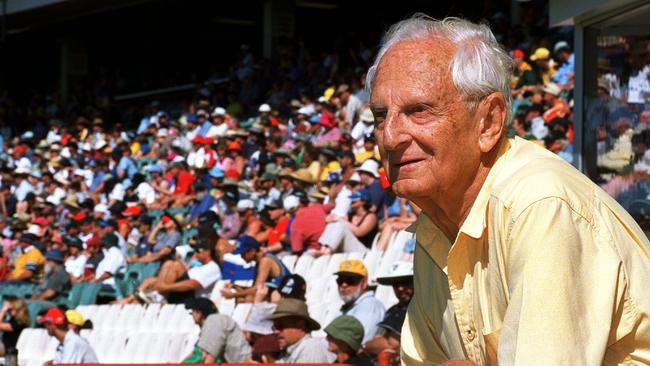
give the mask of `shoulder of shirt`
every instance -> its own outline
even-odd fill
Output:
[[[549,199],[558,199],[565,202],[575,211],[584,215],[587,219],[591,219],[592,206],[598,199],[603,197],[597,186],[575,168],[554,154],[532,142],[521,139],[515,139],[509,152],[503,156],[504,164],[496,176],[490,193],[492,201],[496,200],[501,206],[511,212],[511,217],[515,218],[533,204]]]

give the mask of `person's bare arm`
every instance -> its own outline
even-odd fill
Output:
[[[54,290],[50,289],[46,289],[40,293],[33,295],[32,298],[34,300],[47,300],[52,298],[56,296],[56,292]]]
[[[33,275],[33,271],[29,270],[24,270],[21,275],[17,276],[12,276],[10,279],[17,281],[22,281],[30,279]]]
[[[165,284],[158,281],[154,288],[161,293],[178,292],[185,292],[199,289],[203,288],[199,281],[192,279],[188,279],[190,280],[186,280],[169,284]]]

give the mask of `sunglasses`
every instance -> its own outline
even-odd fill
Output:
[[[336,280],[337,283],[340,287],[342,284],[346,284],[350,286],[355,286],[360,284],[362,280],[363,279],[359,277],[347,276],[339,276]]]

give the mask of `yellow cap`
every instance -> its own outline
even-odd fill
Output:
[[[68,323],[76,325],[80,327],[84,325],[85,321],[81,313],[76,310],[67,310],[65,313],[66,318],[68,322]]]
[[[361,260],[357,259],[348,259],[342,261],[339,266],[338,272],[335,273],[338,274],[347,273],[359,275],[367,278],[368,273],[367,268]]]
[[[530,60],[535,61],[539,59],[548,59],[550,56],[550,52],[548,49],[544,48],[537,48],[534,53],[530,56]]]

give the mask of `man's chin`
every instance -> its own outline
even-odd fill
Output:
[[[403,178],[395,181],[391,186],[392,190],[397,196],[408,199],[412,199],[422,195],[427,193],[425,192],[421,192],[418,184],[422,178],[417,179],[415,178]]]

